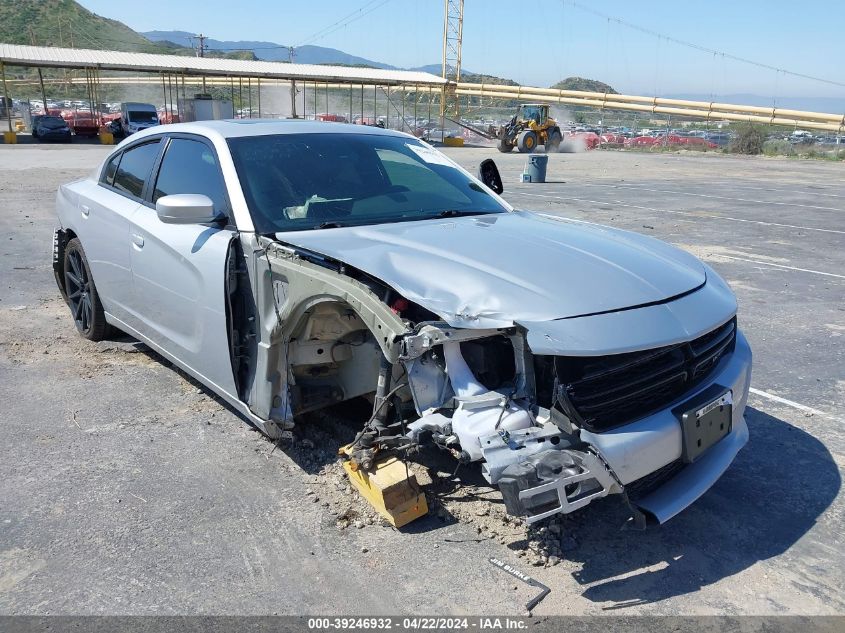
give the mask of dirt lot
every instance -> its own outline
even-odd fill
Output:
[[[473,172],[482,158],[495,157],[505,177],[506,198],[516,206],[620,227],[666,239],[709,261],[731,284],[739,296],[741,322],[755,352],[754,389],[747,415],[752,438],[731,469],[705,497],[669,524],[643,533],[619,531],[626,514],[617,499],[608,499],[537,531],[503,519],[500,501],[474,470],[438,460],[431,469],[416,468],[434,506],[430,515],[400,532],[384,525],[347,489],[332,453],[351,432],[358,411],[349,406],[300,424],[294,443],[277,446],[262,438],[205,390],[139,344],[128,339],[92,344],[78,338],[53,282],[50,261],[54,195],[58,184],[87,174],[108,151],[98,146],[0,146],[0,393],[4,405],[0,430],[0,613],[32,614],[521,613],[533,592],[487,563],[493,555],[537,577],[553,590],[534,614],[845,614],[842,469],[845,458],[845,352],[845,172],[840,164],[716,156],[600,152],[552,155],[547,184],[519,184],[525,157],[469,148],[446,151]]]

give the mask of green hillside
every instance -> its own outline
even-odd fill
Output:
[[[503,78],[488,74],[466,73],[462,73],[461,78],[462,81],[470,83],[477,83],[512,86],[518,86],[519,84],[511,79]]]
[[[151,42],[120,22],[98,16],[71,0],[0,0],[0,41],[15,44],[103,49],[143,52],[163,52],[166,48]]]
[[[195,55],[194,49],[167,42],[152,42],[121,22],[96,15],[72,0],[0,0],[0,42],[13,44],[98,49],[183,55]],[[255,59],[253,52],[236,51],[220,54],[209,52],[208,56],[241,59]]]
[[[549,86],[553,89],[573,90],[595,92],[599,92],[613,94],[618,94],[617,91],[607,84],[601,81],[577,77],[569,77]]]

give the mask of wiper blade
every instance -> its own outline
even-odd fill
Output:
[[[344,227],[346,225],[340,222],[332,221],[326,221],[312,227],[315,229],[338,228]]]
[[[487,212],[481,211],[463,210],[459,210],[450,209],[438,212],[435,217],[439,217],[443,218],[450,217],[457,217],[471,215],[482,215]]]

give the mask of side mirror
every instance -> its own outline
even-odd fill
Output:
[[[492,159],[486,159],[479,165],[478,177],[485,185],[497,194],[502,194],[504,190],[502,179],[495,163]]]
[[[172,224],[202,224],[219,221],[220,217],[215,213],[212,200],[207,196],[199,194],[175,194],[161,197],[156,201],[156,211],[160,220],[165,223]]]

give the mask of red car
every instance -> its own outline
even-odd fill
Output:
[[[62,110],[60,115],[77,136],[97,136],[100,126],[99,117],[94,115],[90,111],[70,110]]]
[[[624,143],[625,146],[633,147],[642,146],[652,146],[656,145],[660,142],[659,138],[648,136],[639,136],[633,138],[627,139]]]
[[[626,140],[624,136],[620,134],[609,133],[601,134],[601,142],[604,144],[624,144],[625,140]]]
[[[592,132],[575,132],[565,135],[565,142],[574,143],[582,143],[584,148],[590,150],[594,149],[599,146],[601,140],[599,136]]]
[[[714,149],[718,147],[718,145],[714,143],[703,138],[697,137],[681,137],[681,145],[694,146],[705,147],[709,149]]]
[[[316,120],[323,121],[333,122],[346,123],[347,121],[346,117],[338,114],[325,113],[321,113],[316,115]]]

